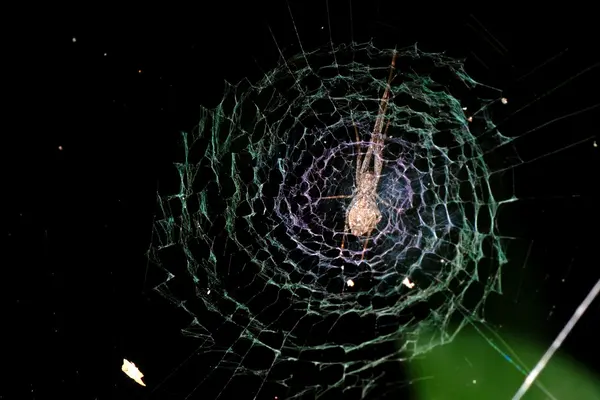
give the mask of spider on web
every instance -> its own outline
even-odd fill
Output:
[[[360,141],[357,127],[354,123],[357,149],[357,157],[355,183],[355,190],[353,194],[323,197],[319,199],[330,199],[353,198],[346,212],[344,232],[341,247],[342,252],[348,232],[357,237],[366,236],[366,238],[361,255],[361,262],[364,257],[370,237],[378,224],[382,220],[382,215],[377,204],[377,201],[389,206],[377,193],[377,189],[383,166],[383,156],[384,142],[389,126],[389,120],[383,133],[382,128],[389,100],[391,83],[394,77],[395,65],[397,55],[394,51],[385,91],[381,99],[377,116],[368,149],[361,159],[360,148]],[[373,167],[371,170],[371,160],[373,160]]]

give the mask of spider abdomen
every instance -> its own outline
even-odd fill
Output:
[[[367,196],[365,195],[357,195],[353,204],[348,213],[348,225],[352,234],[356,236],[361,236],[368,235],[371,233],[382,218],[381,213],[377,206],[374,195]]]

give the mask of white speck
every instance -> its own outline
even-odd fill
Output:
[[[508,102],[507,98],[503,97],[502,99],[501,97],[501,101],[503,104],[507,104]]]
[[[353,287],[354,285],[353,279],[352,281],[350,278],[347,282],[347,284],[349,287]]]
[[[72,40],[73,44],[74,43],[77,41],[76,37],[73,37]]]

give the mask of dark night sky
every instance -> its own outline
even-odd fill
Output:
[[[53,10],[17,40],[11,64],[17,72],[4,78],[16,91],[8,111],[18,121],[9,128],[5,159],[4,199],[8,201],[3,232],[6,249],[2,271],[3,304],[9,310],[2,324],[5,348],[10,354],[3,364],[17,366],[3,375],[0,392],[1,399],[75,398],[80,399],[184,399],[189,391],[151,389],[166,378],[196,347],[193,340],[181,336],[180,331],[189,321],[185,314],[152,291],[157,279],[146,260],[158,189],[171,185],[169,167],[179,154],[179,130],[191,130],[198,121],[200,104],[211,108],[222,98],[223,80],[256,79],[276,64],[279,56],[269,28],[288,56],[300,50],[285,3],[274,8],[207,4],[205,8],[166,10],[107,9]],[[351,20],[348,5],[330,4],[333,42],[363,41],[373,37],[376,45],[402,47],[418,41],[427,50],[444,50],[467,58],[467,72],[524,103],[600,61],[590,11],[560,10],[529,13],[493,2],[494,11],[480,12],[463,8],[435,12],[407,8],[394,2],[353,2]],[[597,192],[599,153],[590,140],[587,144],[532,164],[525,174],[537,175],[535,187],[521,188],[532,201],[518,212],[545,210],[527,219],[532,240],[541,243],[538,266],[527,270],[535,277],[523,283],[522,310],[539,291],[545,296],[539,314],[505,319],[523,333],[536,326],[548,345],[599,276],[597,256],[598,230]],[[568,105],[570,112],[597,104],[600,67],[568,83],[534,111],[527,110],[507,122],[507,129],[518,133],[550,121]],[[591,114],[582,114],[554,128],[546,128],[542,139],[519,148],[527,158],[545,154],[598,132]],[[303,46],[310,49],[329,40],[326,5],[309,7],[292,0],[291,6]],[[597,349],[599,308],[597,300],[564,347],[573,356],[600,373],[600,367],[590,354]],[[148,388],[138,387],[120,372],[121,359],[142,360]],[[523,79],[519,78],[567,48],[568,52]],[[176,372],[170,379],[194,381],[195,377]],[[505,305],[500,300],[491,304],[499,314]],[[570,282],[566,290],[559,284],[564,277]],[[505,48],[493,43],[492,34]],[[568,196],[579,192],[578,201]]]

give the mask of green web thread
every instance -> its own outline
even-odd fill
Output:
[[[240,377],[250,377],[244,383],[252,393],[284,390],[290,398],[351,387],[363,388],[363,395],[395,378],[381,370],[448,342],[468,321],[481,320],[484,301],[491,292],[500,292],[500,270],[506,260],[494,223],[499,205],[489,183],[494,172],[488,159],[491,151],[511,141],[496,130],[487,112],[500,96],[478,93],[482,87],[465,73],[462,61],[440,54],[423,52],[415,46],[399,50],[378,50],[370,42],[301,54],[282,62],[255,85],[247,81],[227,86],[222,100],[214,110],[203,109],[196,132],[182,134],[184,160],[176,164],[180,185],[178,194],[158,196],[161,212],[155,226],[155,239],[150,252],[152,261],[167,272],[167,279],[156,290],[189,312],[193,320],[184,333],[200,339],[200,354],[212,363],[195,389],[202,390],[214,376],[225,377],[218,396]],[[383,215],[361,260],[364,239],[347,235],[346,250],[340,251],[348,199],[321,199],[353,192],[357,151],[364,155],[375,122],[393,51],[399,53],[385,122],[389,124],[385,146],[383,176],[378,185],[379,207]],[[407,277],[417,285],[412,290],[401,283]],[[313,380],[296,380],[312,371]],[[475,113],[467,115],[463,107],[466,102]],[[354,126],[360,132],[360,145],[356,144]]]

